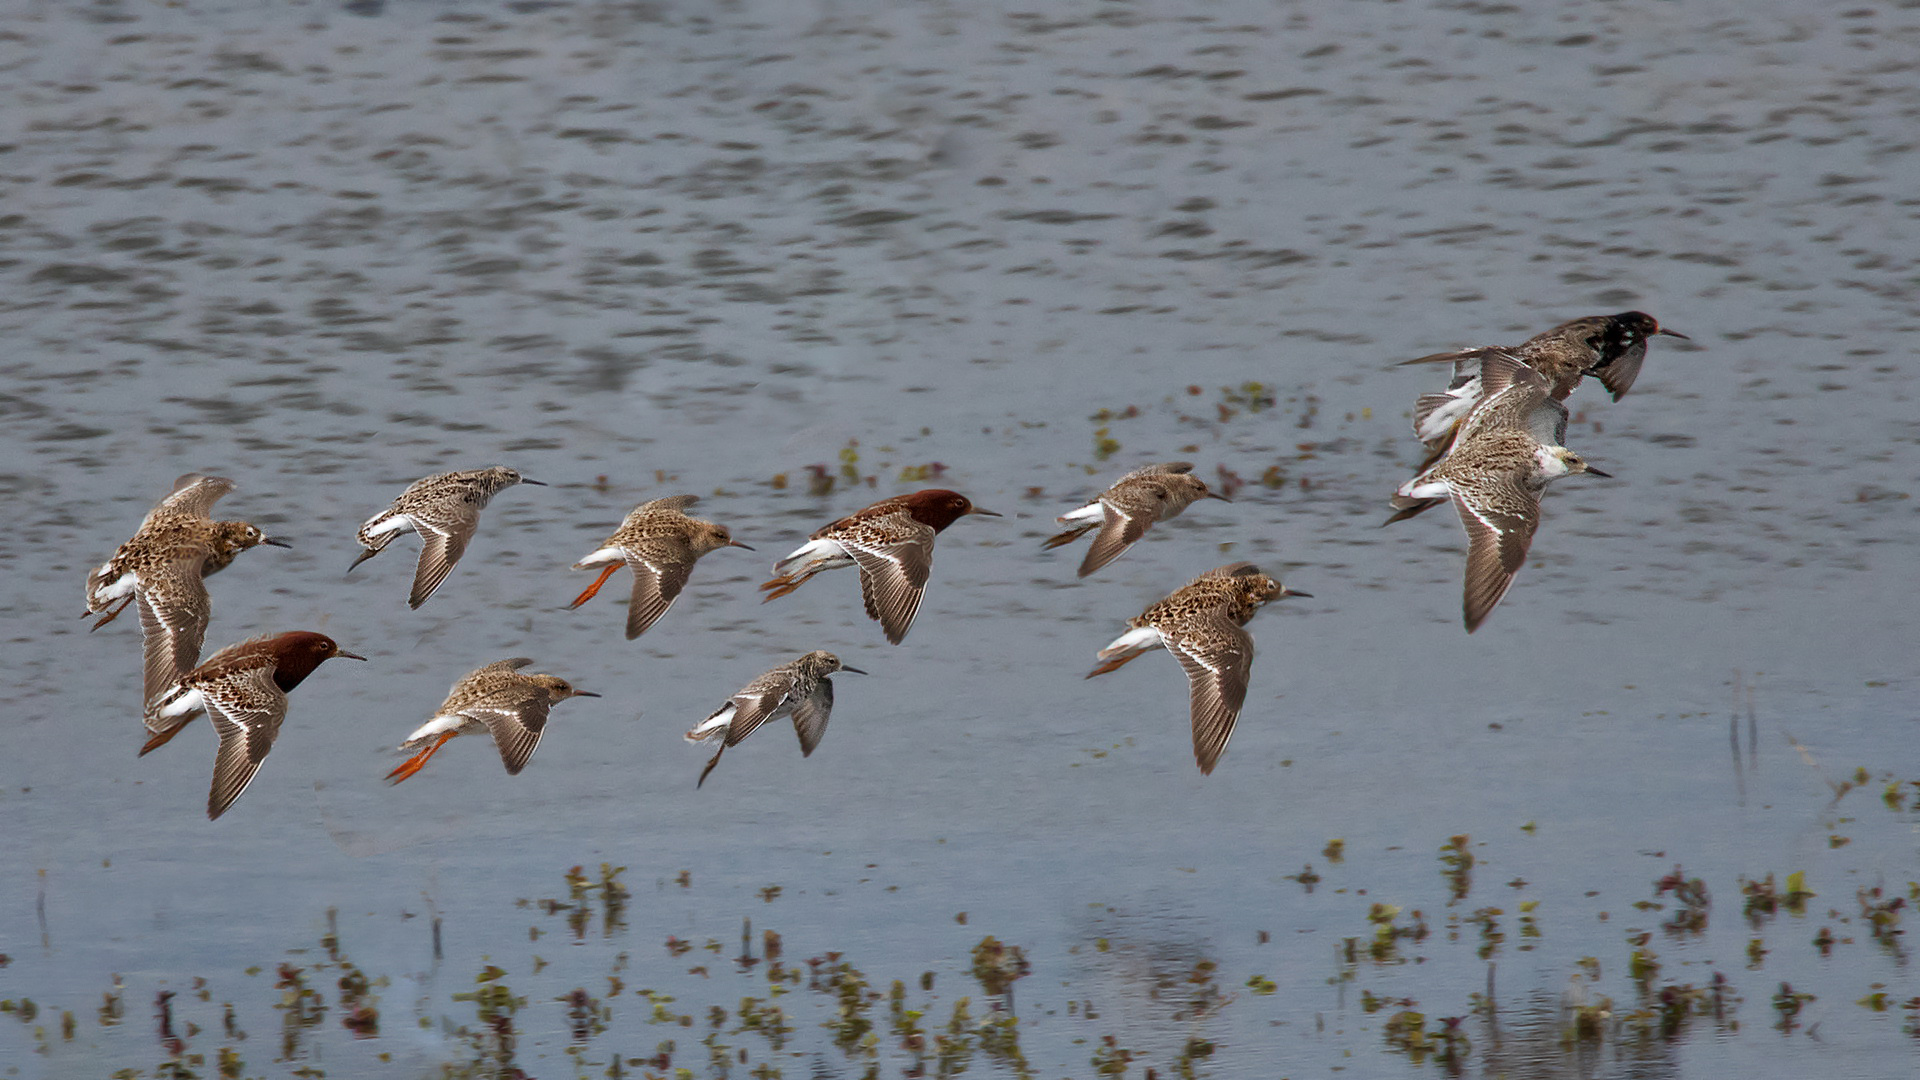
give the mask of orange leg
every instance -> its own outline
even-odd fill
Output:
[[[1117,670],[1128,662],[1144,654],[1147,650],[1143,649],[1122,654],[1102,664],[1089,673],[1085,678],[1090,679],[1096,676]]]
[[[153,734],[142,747],[137,756],[144,756],[169,742],[187,726],[186,722],[182,722],[166,730]]]
[[[89,629],[96,630],[111,622],[131,603],[134,597],[130,592],[120,603],[109,611]]]
[[[569,610],[577,608],[595,596],[598,592],[615,571],[625,566],[625,562],[617,562],[607,565],[601,575],[569,605]]]
[[[448,741],[460,733],[455,731],[445,733],[424,749],[389,773],[386,778],[389,782],[396,784],[405,780],[418,772],[435,753]]]
[[[1090,525],[1069,530],[1054,536],[1044,543],[1043,550],[1048,550],[1065,545],[1074,541],[1097,526]]]
[[[764,603],[788,595],[796,590],[818,571],[813,569],[807,569],[793,574],[779,576],[762,584],[759,589],[768,594],[762,598]]]

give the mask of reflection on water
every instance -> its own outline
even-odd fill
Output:
[[[1034,13],[963,4],[238,4],[26,6],[0,14],[0,77],[16,123],[0,147],[0,411],[1,607],[9,618],[0,981],[0,1055],[25,1075],[179,1070],[417,1076],[440,1070],[746,1073],[783,1053],[811,1073],[1005,1071],[1253,1074],[1432,1068],[1579,1075],[1890,1075],[1906,1067],[1915,986],[1903,945],[1919,767],[1902,757],[1916,613],[1899,583],[1916,577],[1911,400],[1913,10],[1799,5],[1127,5],[1071,0]],[[137,628],[74,621],[81,583],[178,474],[232,475],[251,520],[297,547],[214,579],[210,649],[258,632],[314,628],[375,659],[353,681],[302,692],[242,814],[201,821],[210,738],[136,761]],[[1575,396],[1569,440],[1618,479],[1551,494],[1528,570],[1480,634],[1459,632],[1460,532],[1439,514],[1383,533],[1384,499],[1416,460],[1405,413],[1427,377],[1391,362],[1628,308],[1646,309],[1695,339],[1660,343],[1630,397]],[[911,642],[885,646],[849,580],[758,606],[756,565],[704,568],[660,627],[629,644],[600,611],[567,612],[570,562],[642,500],[684,490],[764,552],[880,496],[938,483],[1015,515],[948,538]],[[1206,567],[1245,558],[1318,597],[1259,618],[1256,681],[1230,751],[1210,779],[1192,770],[1180,680],[1138,679],[1131,698],[1089,698],[1080,677],[1115,623]],[[609,697],[559,719],[521,777],[456,745],[418,782],[384,787],[393,747],[462,671],[509,654],[562,666]],[[390,573],[342,578],[357,526],[418,475],[500,462],[554,483],[493,511],[443,595],[412,613]],[[677,735],[773,659],[818,647],[874,672],[813,758],[775,744],[696,793],[699,758]],[[1236,501],[1159,528],[1095,580],[1038,551],[1058,515],[1138,464],[1181,458]],[[1573,975],[1609,1016],[1567,1021],[1557,992]],[[734,962],[733,926],[779,926],[787,959],[758,935]]]

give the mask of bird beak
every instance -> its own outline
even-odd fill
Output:
[[[522,477],[520,482],[524,484],[528,484],[536,486],[549,486],[546,482],[535,480],[528,478]]]
[[[1205,492],[1205,497],[1219,500],[1220,501],[1231,503],[1233,500],[1229,497],[1223,494],[1217,493],[1209,490]]]
[[[1589,474],[1604,478],[1613,478],[1611,474],[1598,469],[1588,464],[1584,471]]]
[[[379,552],[372,549],[366,549],[361,553],[349,567],[347,573],[350,574],[356,567]]]
[[[755,551],[756,549],[746,544],[735,541],[730,541],[727,546],[734,547],[750,551]]]
[[[342,650],[336,650],[334,655],[337,657],[363,661],[367,661],[368,658]]]
[[[260,544],[290,549],[293,545],[286,541],[277,538],[263,537]]]
[[[972,515],[993,516],[1004,516],[1000,513],[975,506],[967,512]]]
[[[1688,336],[1666,328],[1662,327],[1656,329],[1654,333],[1657,336],[1672,336],[1684,340],[1692,340]]]
[[[1281,598],[1291,597],[1304,598],[1313,598],[1312,594],[1302,592],[1289,589],[1283,586],[1280,595]]]
[[[841,666],[840,671],[848,673],[852,673],[865,675],[869,673],[863,670],[846,666]]]
[[[577,691],[576,689],[573,696],[595,697],[596,698],[602,697],[602,695],[596,692],[582,691]]]

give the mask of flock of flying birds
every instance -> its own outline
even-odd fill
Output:
[[[1469,535],[1463,621],[1472,633],[1506,593],[1529,550],[1546,484],[1575,472],[1606,476],[1563,445],[1568,417],[1563,401],[1590,375],[1618,398],[1633,385],[1652,335],[1683,337],[1640,311],[1571,320],[1513,347],[1488,347],[1421,357],[1406,364],[1451,363],[1449,387],[1418,398],[1413,428],[1429,452],[1417,476],[1398,487],[1388,525],[1450,499]],[[300,631],[248,639],[199,659],[212,608],[204,580],[256,545],[288,546],[248,523],[214,521],[212,506],[235,486],[226,478],[189,474],[146,516],[136,533],[88,577],[86,613],[100,629],[133,603],[145,637],[143,755],[167,743],[195,717],[205,712],[219,737],[207,816],[218,819],[250,784],[274,744],[294,688],[331,657],[364,660],[322,634]],[[1093,678],[1158,647],[1173,653],[1188,674],[1194,755],[1203,774],[1212,772],[1234,728],[1248,691],[1254,645],[1244,626],[1265,603],[1296,593],[1249,562],[1213,568],[1128,621],[1129,629],[1100,651]],[[929,489],[884,499],[825,526],[774,566],[775,577],[761,586],[767,601],[785,596],[824,570],[857,566],[866,611],[895,645],[909,633],[928,582],[935,537],[963,516],[993,514],[951,490]],[[509,774],[519,774],[539,744],[552,706],[571,697],[597,696],[553,675],[522,673],[531,660],[520,656],[488,664],[460,679],[435,713],[400,745],[413,755],[387,775],[395,784],[415,774],[449,740],[461,734],[490,734]],[[702,555],[739,544],[725,527],[686,514],[696,495],[673,495],[642,504],[574,568],[602,571],[570,606],[585,604],[623,566],[633,573],[625,637],[637,638],[669,610]],[[419,608],[444,582],[477,530],[480,513],[500,490],[529,481],[507,467],[432,475],[415,482],[357,532],[363,550],[348,572],[411,529],[422,541],[409,606]],[[851,669],[830,652],[812,651],[767,672],[734,694],[685,738],[717,747],[698,778],[701,785],[726,751],[766,722],[791,717],[805,756],[819,745],[833,705],[833,674]],[[1202,498],[1221,499],[1181,461],[1138,468],[1058,521],[1066,529],[1045,542],[1049,550],[1095,533],[1078,573],[1086,578],[1126,552],[1156,522],[1171,519]]]

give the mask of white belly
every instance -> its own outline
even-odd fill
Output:
[[[853,565],[854,561],[837,541],[825,538],[810,541],[775,564],[773,570],[776,575],[789,575],[802,568],[821,570]]]
[[[448,732],[460,730],[468,721],[466,717],[456,714],[443,714],[435,716],[413,732],[402,744],[403,749],[407,746]]]

